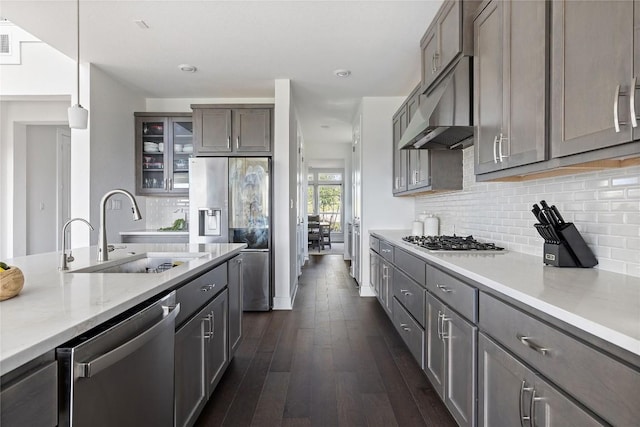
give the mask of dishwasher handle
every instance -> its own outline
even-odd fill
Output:
[[[174,327],[176,317],[180,311],[180,305],[179,303],[174,306],[162,306],[164,313],[162,319],[146,330],[128,341],[108,352],[101,355],[90,361],[86,362],[76,363],[74,369],[76,377],[89,378],[97,374],[101,371],[136,351],[168,327]]]

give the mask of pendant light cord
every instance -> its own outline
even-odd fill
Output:
[[[77,104],[80,105],[80,66],[80,12],[79,10],[80,0],[77,0],[77,53],[76,70],[77,74],[76,78],[77,86]]]

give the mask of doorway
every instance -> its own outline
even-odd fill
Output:
[[[63,225],[70,215],[70,193],[71,145],[70,130],[61,126],[49,125],[27,125],[26,130],[26,250],[27,255],[61,250],[62,243],[60,233]]]
[[[343,226],[344,220],[343,216],[344,208],[344,169],[314,169],[310,168],[308,173],[307,182],[307,215],[320,215],[320,222],[325,222],[330,224],[331,241],[339,242],[343,242],[344,231]]]

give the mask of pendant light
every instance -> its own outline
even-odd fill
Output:
[[[77,46],[76,69],[76,96],[77,103],[68,109],[68,115],[69,127],[73,129],[86,129],[88,122],[88,111],[80,105],[80,13],[79,9],[80,0],[76,0],[77,22]]]

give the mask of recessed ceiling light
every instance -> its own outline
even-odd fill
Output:
[[[141,20],[134,20],[134,23],[141,29],[149,29],[149,27],[147,23],[143,20],[139,19]]]
[[[322,124],[320,127],[324,129],[329,129],[330,127],[330,126],[326,124]]]
[[[197,69],[195,66],[188,64],[181,64],[180,66],[179,64],[179,69],[184,72],[188,72],[193,73],[197,71]]]
[[[335,70],[334,73],[337,77],[340,77],[345,78],[350,76],[351,75],[351,71],[350,70],[342,69],[337,69],[339,70]]]

